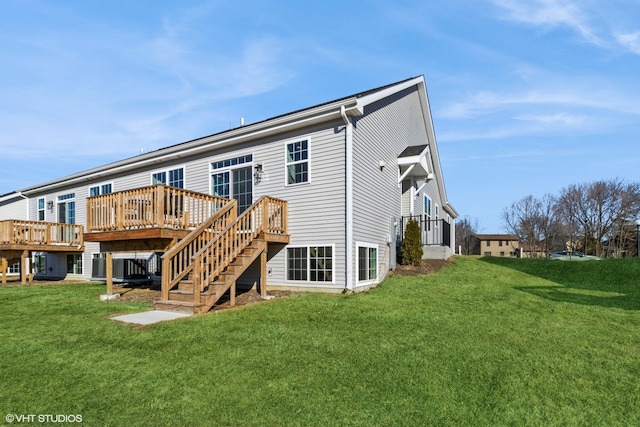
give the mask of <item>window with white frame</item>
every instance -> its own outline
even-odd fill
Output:
[[[45,198],[38,198],[37,203],[37,207],[38,221],[44,221],[45,219]]]
[[[163,184],[171,186],[171,187],[184,188],[184,168],[177,168],[172,170],[156,172],[152,174],[152,185]]]
[[[333,255],[334,251],[333,246],[304,246],[300,247],[287,247],[287,280],[297,281],[320,282],[333,282]]]
[[[58,203],[58,222],[68,224],[75,224],[75,193],[68,193],[57,197]]]
[[[67,274],[82,274],[82,254],[67,254]]]
[[[17,274],[21,273],[21,266],[20,262],[16,262],[9,266],[8,265],[8,269],[7,273],[10,274]]]
[[[109,183],[108,184],[104,184],[90,187],[89,190],[89,197],[113,193],[112,192],[112,185],[113,184]]]
[[[286,144],[286,183],[289,185],[308,182],[309,180],[309,140],[301,140]]]
[[[244,212],[253,202],[253,194],[252,155],[250,154],[218,161],[211,163],[211,194],[219,197],[228,198],[235,198],[238,202],[238,213]]]
[[[372,282],[376,280],[378,276],[378,249],[377,245],[362,243],[358,243],[357,246],[358,268],[358,282]]]
[[[432,201],[429,197],[425,195],[424,198],[424,213],[426,216],[428,221],[431,219],[432,211]]]
[[[46,272],[46,255],[42,253],[40,253],[33,256],[34,273],[38,274],[45,274]]]

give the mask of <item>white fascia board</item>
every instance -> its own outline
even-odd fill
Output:
[[[427,131],[428,142],[430,146],[434,148],[431,152],[432,165],[437,178],[436,181],[444,209],[453,217],[457,218],[459,214],[448,201],[444,181],[441,165],[439,157],[433,122],[430,108],[426,86],[426,85],[423,79],[420,86],[419,84],[419,94],[423,113],[423,117]]]
[[[370,94],[364,96],[358,99],[358,104],[363,108],[367,105],[371,104],[377,101],[385,98],[412,86],[419,85],[420,83],[424,84],[424,78],[425,77],[421,76],[404,82]]]
[[[11,201],[9,200],[16,199],[21,197],[23,198],[27,198],[24,196],[19,192],[12,192],[0,196],[0,202]]]

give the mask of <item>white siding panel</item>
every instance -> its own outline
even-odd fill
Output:
[[[0,204],[0,220],[15,219],[19,219],[24,220],[28,219],[28,200],[23,198],[19,197]]]
[[[354,198],[353,202],[354,222],[354,241],[360,241],[378,245],[379,251],[378,258],[380,266],[379,270],[381,278],[385,276],[389,263],[388,254],[392,252],[387,244],[393,220],[409,213],[411,189],[406,185],[398,185],[398,175],[397,156],[408,146],[424,145],[429,143],[417,89],[410,88],[377,102],[365,108],[365,115],[357,119],[354,132],[354,174],[353,178]],[[433,181],[424,189],[433,194],[433,199],[441,205],[437,197],[437,189]],[[422,212],[422,194],[413,200],[418,214]],[[380,170],[380,161],[386,165]],[[357,255],[354,248],[354,264]]]

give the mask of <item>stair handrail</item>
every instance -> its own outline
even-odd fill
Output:
[[[265,231],[274,231],[280,233],[286,233],[286,202],[269,196],[262,196],[213,239],[193,255],[193,289],[194,303],[198,304],[200,300],[200,295],[204,290],[244,249],[248,247],[259,234]],[[277,227],[269,220],[278,217],[283,224]],[[272,202],[276,202],[276,207],[272,216],[269,208]]]
[[[234,199],[229,199],[228,203],[224,204],[221,208],[162,255],[162,277],[161,282],[162,298],[168,301],[169,291],[193,270],[193,255],[214,238],[216,234],[223,230],[236,219],[237,213],[237,201]]]

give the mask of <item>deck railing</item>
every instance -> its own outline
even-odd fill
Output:
[[[168,290],[172,288],[193,270],[192,257],[203,247],[212,240],[223,230],[237,218],[237,201],[234,199],[230,199],[227,204],[197,228],[191,232],[176,245],[169,249],[162,257],[162,290],[167,289],[167,298],[168,296]]]
[[[189,268],[193,270],[193,276],[194,302],[198,303],[202,292],[244,249],[250,245],[252,241],[262,233],[267,233],[283,235],[287,234],[287,202],[267,196],[263,196],[223,230],[192,256],[192,263]],[[168,300],[170,289],[178,282],[169,278],[165,279],[165,274],[163,270],[162,299]]]
[[[87,232],[97,232],[114,231],[144,228],[164,228],[195,229],[230,201],[227,199],[160,184],[154,186],[134,189],[87,198]]]
[[[84,245],[83,236],[83,229],[82,225],[46,222],[40,221],[10,220],[0,221],[0,244],[35,245],[55,245],[80,246]]]
[[[425,215],[416,215],[412,216],[402,216],[401,241],[404,237],[404,232],[407,224],[410,219],[413,219],[417,221],[420,227],[422,245],[429,246],[446,246],[451,247],[451,234],[450,225],[445,219],[430,219]]]

